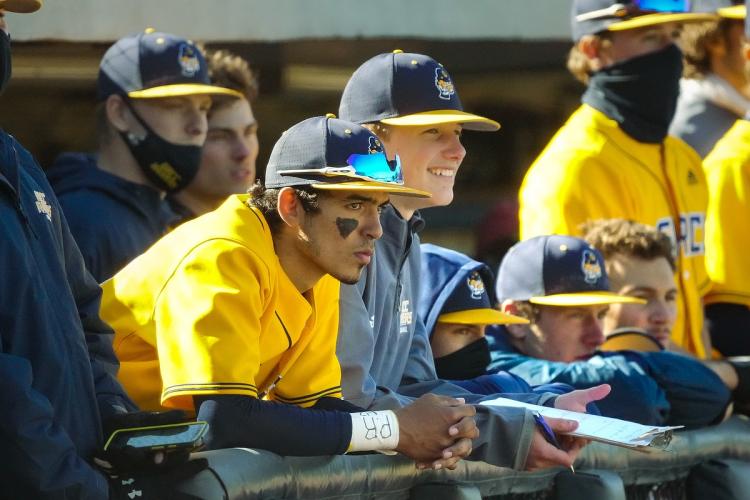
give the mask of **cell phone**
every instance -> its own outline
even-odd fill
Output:
[[[128,446],[140,449],[172,451],[178,449],[197,450],[202,444],[202,439],[208,428],[207,422],[198,421],[190,422],[135,428],[125,428],[114,431],[104,445],[104,451],[123,449]]]

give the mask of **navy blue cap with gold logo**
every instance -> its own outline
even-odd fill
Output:
[[[123,37],[110,47],[104,55],[100,64],[97,87],[99,100],[103,100],[114,94],[125,95],[134,99],[159,98],[203,94],[242,97],[237,91],[211,84],[205,59],[198,47],[191,41],[173,34],[157,32],[152,29],[148,29],[143,32]]]
[[[377,191],[393,194],[416,197],[430,197],[429,193],[404,186],[399,158],[388,160],[380,140],[371,132],[360,125],[336,118],[330,114],[326,116],[309,118],[293,126],[284,132],[273,147],[266,169],[264,186],[268,188],[311,186],[317,189],[328,190]]]
[[[507,253],[500,264],[496,286],[496,295],[499,302],[507,300],[520,301],[528,301],[535,304],[561,306],[583,306],[618,303],[644,303],[643,300],[618,294],[611,292],[602,254],[581,238],[559,235],[546,235],[528,239],[515,244]]]
[[[444,123],[461,123],[464,129],[484,131],[495,131],[501,126],[496,121],[464,111],[453,81],[446,68],[429,56],[396,50],[390,53],[380,54],[363,63],[351,76],[342,95],[339,111],[341,118],[360,124],[378,122],[393,125],[434,125]]]

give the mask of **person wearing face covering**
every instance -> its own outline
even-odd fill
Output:
[[[564,394],[574,390],[571,385],[555,383],[531,387],[522,377],[503,371],[487,374],[487,368],[491,361],[490,347],[484,331],[490,325],[518,323],[523,324],[529,323],[527,319],[498,311],[496,302],[490,294],[494,280],[493,274],[488,266],[461,253],[432,244],[421,244],[421,275],[425,278],[422,282],[418,312],[424,319],[426,329],[429,333],[431,347],[438,377],[452,382],[471,392],[480,394],[515,393],[547,393]],[[587,412],[598,414],[595,403],[589,403]]]
[[[587,86],[581,105],[555,135],[526,173],[519,194],[520,236],[522,240],[545,234],[581,235],[581,225],[591,219],[625,218],[657,227],[679,245],[676,273],[679,285],[678,317],[673,342],[701,358],[711,354],[710,344],[703,330],[702,298],[711,286],[704,265],[704,231],[708,192],[700,158],[694,150],[681,140],[667,134],[676,107],[683,56],[674,42],[682,23],[715,19],[715,15],[689,11],[689,2],[669,0],[574,0],[572,12],[573,46],[568,61],[568,69]]]
[[[172,491],[176,482],[206,465],[199,460],[188,463],[149,456],[133,454],[130,464],[142,467],[142,472],[132,473],[122,467],[124,455],[104,454],[102,448],[108,430],[178,422],[184,419],[180,412],[140,413],[114,377],[117,365],[110,338],[113,332],[98,314],[102,291],[86,268],[61,207],[43,171],[29,152],[9,134],[0,131],[0,259],[4,264],[0,283],[0,448],[2,455],[0,470],[0,499],[88,500],[150,498],[187,498]],[[0,94],[11,78],[11,45],[4,14],[8,12],[29,13],[42,8],[42,0],[0,0]],[[111,460],[107,472],[95,466],[95,456]],[[179,466],[179,474],[174,475],[170,465]],[[110,474],[121,474],[116,481]],[[169,472],[164,466],[170,461]]]
[[[149,30],[124,37],[109,48],[101,61],[98,78],[98,130],[99,150],[97,154],[64,153],[58,158],[48,171],[49,180],[59,198],[88,268],[99,282],[108,279],[162,236],[176,223],[176,216],[165,200],[165,195],[185,188],[195,177],[201,162],[202,147],[207,133],[207,114],[213,99],[235,99],[242,96],[236,91],[210,84],[207,64],[201,51],[190,41],[178,36]]]

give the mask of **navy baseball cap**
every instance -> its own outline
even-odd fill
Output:
[[[574,0],[572,7],[571,23],[573,39],[575,42],[585,35],[594,34],[604,31],[619,31],[639,28],[673,22],[696,22],[713,20],[717,19],[715,8],[709,11],[702,8],[694,8],[691,4],[696,2],[689,0]]]
[[[114,94],[125,95],[131,98],[159,98],[203,94],[242,97],[240,93],[232,89],[216,86],[211,84],[206,61],[200,49],[191,41],[172,34],[157,32],[152,29],[148,29],[143,32],[121,38],[106,51],[100,65],[98,77],[98,97],[101,101]]]
[[[436,322],[447,323],[484,325],[501,324],[523,324],[530,323],[527,319],[502,312],[492,307],[489,295],[485,286],[486,282],[491,283],[491,271],[487,267],[482,273],[478,270],[472,272],[463,283],[460,283],[446,300]]]
[[[453,81],[445,68],[429,56],[394,50],[393,52],[380,54],[363,63],[351,76],[342,95],[339,111],[340,118],[361,124],[379,122],[392,125],[435,125],[445,123],[460,123],[467,130],[494,131],[500,128],[499,122],[464,111]]]
[[[31,13],[40,9],[43,3],[42,0],[0,0],[0,9],[10,12],[19,13]]]
[[[611,291],[603,259],[601,253],[582,239],[570,236],[554,235],[546,235],[532,238],[519,242],[510,249],[500,264],[496,290],[498,301],[502,302],[506,300],[527,301],[535,304],[559,306],[583,306],[618,303],[635,303],[644,304],[644,300],[617,294]]]
[[[379,139],[371,132],[360,125],[336,118],[330,114],[325,116],[309,118],[293,126],[284,132],[274,146],[266,168],[265,188],[274,188],[308,186],[323,190],[377,191],[400,195],[425,198],[430,197],[429,193],[404,186],[399,157],[389,161]]]

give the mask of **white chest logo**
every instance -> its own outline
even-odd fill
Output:
[[[39,213],[45,215],[50,222],[52,219],[52,207],[47,202],[45,197],[45,193],[36,191],[34,191],[35,196],[37,201],[35,205]]]
[[[400,333],[407,333],[409,325],[411,325],[413,317],[413,313],[410,309],[410,302],[407,298],[401,301],[400,311]]]

